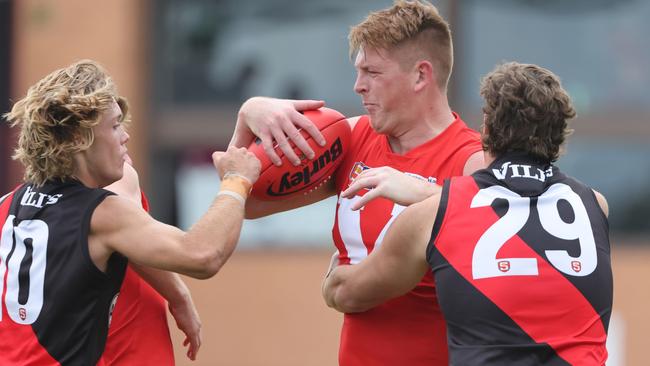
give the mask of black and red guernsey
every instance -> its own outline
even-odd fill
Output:
[[[511,153],[498,159],[487,168],[467,177],[457,177],[445,182],[430,244],[427,249],[427,259],[433,270],[440,306],[447,322],[450,365],[604,365],[607,358],[606,337],[612,306],[613,286],[607,220],[590,188],[561,172],[557,167],[539,162],[523,154]]]
[[[91,217],[94,210],[110,192],[100,189],[90,189],[75,181],[61,183],[47,183],[41,187],[26,184],[19,187],[0,203],[0,280],[2,316],[0,320],[0,365],[96,365],[104,347],[112,308],[117,297],[127,263],[126,258],[118,254],[112,254],[105,272],[100,271],[89,257],[88,238]]]

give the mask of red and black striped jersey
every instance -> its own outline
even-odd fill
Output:
[[[103,350],[111,315],[125,271],[127,259],[116,253],[111,256],[105,273],[98,269],[91,260],[88,247],[88,238],[92,213],[110,192],[100,189],[90,189],[75,181],[59,183],[47,183],[41,187],[25,184],[19,187],[0,204],[0,280],[2,316],[0,320],[0,365],[95,365]]]
[[[607,330],[612,308],[613,287],[607,219],[599,205],[592,189],[561,172],[557,167],[539,162],[523,154],[513,153],[500,158],[488,167],[469,177],[452,178],[445,182],[430,244],[427,249],[427,259],[433,270],[439,302],[447,323],[450,365],[604,365],[607,358],[606,344]]]

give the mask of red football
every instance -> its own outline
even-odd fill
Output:
[[[310,119],[321,132],[326,141],[325,146],[319,146],[305,130],[300,131],[315,153],[315,159],[308,160],[300,150],[291,141],[291,145],[296,153],[301,159],[301,164],[295,167],[285,156],[279,147],[275,145],[275,151],[282,160],[282,166],[275,166],[266,155],[259,139],[251,144],[248,149],[256,155],[261,162],[261,171],[259,179],[253,186],[251,194],[257,199],[269,201],[286,199],[297,195],[306,194],[330,178],[333,173],[343,159],[344,154],[348,151],[351,133],[349,123],[341,113],[335,110],[323,107],[317,110],[304,111],[304,115]]]

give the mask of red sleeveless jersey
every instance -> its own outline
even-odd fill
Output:
[[[445,326],[437,301],[432,276],[429,272],[417,287],[407,294],[387,302],[363,313],[345,314],[340,343],[339,360],[341,366],[372,365],[401,365],[418,366],[447,365],[447,347]],[[479,134],[468,127],[455,113],[455,121],[436,137],[403,155],[393,153],[386,136],[376,133],[371,127],[367,116],[361,117],[355,126],[352,136],[353,146],[337,171],[336,186],[338,192],[344,190],[356,176],[365,169],[387,166],[434,183],[449,177],[462,175],[467,159],[473,154],[481,150]],[[366,205],[362,210],[352,211],[349,206],[365,192],[360,192],[352,199],[339,198],[333,231],[333,240],[340,254],[339,259],[341,264],[356,264],[363,260],[382,240],[390,224],[405,207],[383,198],[376,199]]]
[[[613,288],[607,220],[590,188],[560,172],[556,167],[538,162],[524,155],[514,153],[503,157],[469,177],[457,177],[445,182],[430,244],[427,249],[427,259],[433,269],[439,302],[447,322],[450,358],[450,364],[495,366],[500,365],[538,366],[604,365],[607,358],[606,343],[607,330],[612,308]]]
[[[170,366],[174,365],[174,355],[167,322],[166,301],[129,266],[120,290],[120,295],[114,310],[104,353],[98,365],[103,366],[118,366],[143,365]],[[149,212],[149,205],[146,196],[142,192],[142,207]]]

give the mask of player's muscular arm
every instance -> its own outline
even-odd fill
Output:
[[[387,233],[381,246],[373,251],[368,257],[359,264],[338,266],[334,268],[325,280],[323,288],[323,296],[328,306],[345,313],[365,311],[390,299],[402,295],[415,287],[427,270],[426,251],[439,202],[439,195],[435,195],[425,200],[409,207],[393,222]]]
[[[218,196],[203,217],[186,233],[174,227],[157,221],[131,202],[119,196],[109,196],[94,211],[91,221],[91,232],[89,238],[91,258],[100,269],[104,269],[106,263],[112,252],[117,251],[128,257],[133,262],[143,265],[185,274],[197,278],[207,278],[215,275],[231,254],[238,239],[243,217],[243,208],[240,202],[228,196]]]
[[[213,276],[221,268],[232,252],[238,240],[244,213],[244,206],[240,200],[246,198],[250,186],[259,176],[260,164],[253,154],[243,149],[231,147],[226,153],[216,152],[213,155],[214,164],[223,180],[220,193],[208,210],[188,232],[184,232],[174,227],[158,222],[141,209],[123,197],[109,196],[96,207],[91,219],[91,228],[89,236],[89,247],[91,258],[98,267],[103,270],[110,255],[116,251],[128,257],[131,261],[144,265],[185,274],[198,278],[207,278]],[[224,187],[231,187],[232,190],[224,191]]]
[[[130,263],[131,267],[160,294],[168,301],[170,311],[175,320],[178,327],[186,336],[184,345],[189,345],[187,355],[191,360],[195,359],[201,344],[201,322],[197,311],[195,307],[189,290],[178,274],[171,272],[159,270]],[[123,178],[105,188],[132,201],[137,207],[141,207],[141,192],[137,173],[130,163],[125,163]]]

